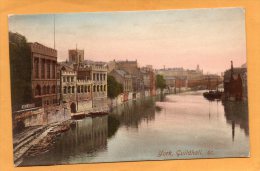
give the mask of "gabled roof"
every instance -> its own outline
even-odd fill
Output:
[[[247,68],[233,68],[233,77],[235,80],[238,76],[239,74],[241,76],[247,72]],[[224,77],[224,82],[229,82],[231,77],[231,69],[230,69],[226,71],[225,70]]]
[[[131,76],[129,73],[123,70],[117,69],[115,69],[111,72],[114,72],[122,77],[126,77],[130,78]]]

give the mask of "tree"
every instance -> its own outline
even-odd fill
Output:
[[[23,104],[30,103],[31,98],[32,94],[31,81],[31,70],[32,66],[31,59],[30,48],[25,37],[17,33],[15,33],[9,32],[9,47],[10,63],[11,85],[12,108],[14,110],[18,108]]]
[[[166,89],[166,82],[162,75],[158,75],[160,74],[156,75],[156,87],[161,89],[162,91],[165,87]]]
[[[112,99],[113,99],[123,92],[123,85],[117,82],[115,78],[113,76],[109,75],[108,76],[107,80],[108,88],[108,97]]]

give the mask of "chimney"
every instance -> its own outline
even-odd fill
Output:
[[[231,73],[233,76],[233,61],[231,59]]]

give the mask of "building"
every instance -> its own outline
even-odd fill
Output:
[[[80,50],[76,48],[76,49],[69,50],[69,62],[78,64],[79,63],[83,62],[84,60],[84,50]]]
[[[247,68],[243,67],[235,68],[233,67],[233,63],[231,60],[231,68],[224,73],[224,90],[225,98],[229,99],[230,100],[247,100]]]
[[[108,74],[112,76],[116,79],[116,81],[123,85],[123,101],[127,101],[128,99],[129,93],[133,91],[132,84],[132,80],[131,75],[126,72],[127,71],[116,69],[113,70]]]
[[[141,68],[141,72],[143,76],[144,86],[144,90],[147,91],[148,91],[148,95],[153,96],[156,94],[156,80],[154,71],[151,65],[147,65],[149,66],[143,67]]]
[[[131,92],[132,90],[132,82],[131,75],[126,72],[127,71],[121,70],[116,69],[114,70],[108,74],[112,76],[116,79],[116,81],[122,84],[123,86],[123,92]]]
[[[60,94],[59,90],[60,76],[58,71],[57,58],[57,52],[56,50],[43,45],[37,42],[31,43],[27,43],[25,37],[19,34],[10,33],[10,49],[12,90],[12,106],[13,122],[14,128],[18,125],[30,126],[41,125],[59,121],[67,120],[71,117],[68,112],[64,110],[60,103]]]
[[[107,107],[107,67],[102,65],[93,65],[92,64],[90,73],[91,75],[91,79],[93,82],[93,103],[94,107]]]
[[[129,60],[124,61],[116,61],[115,69],[123,70],[130,74],[132,78],[132,85],[134,93],[133,95],[134,97],[137,92],[141,92],[144,91],[144,83],[143,76],[141,72],[141,69],[138,67],[137,60],[133,61],[127,61]]]
[[[36,103],[38,107],[39,106],[46,106],[58,103],[59,95],[57,91],[57,51],[54,49],[45,46],[39,43],[35,42],[36,43],[29,43],[31,53],[32,65],[32,83],[31,81],[32,87],[32,96],[33,100],[32,101]]]
[[[92,108],[96,109],[100,108],[107,107],[107,67],[104,62],[96,62],[88,60],[84,60],[84,50],[80,50],[80,51],[76,49],[77,50],[69,50],[69,54],[74,54],[75,59],[71,56],[69,56],[69,62],[63,62],[67,68],[73,68],[73,69],[77,74],[77,80],[81,80],[83,82],[87,84],[88,85],[82,85],[89,87],[88,83],[89,84],[91,84],[90,89],[86,88],[90,91],[91,95],[92,103]]]

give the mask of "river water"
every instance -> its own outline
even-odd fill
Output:
[[[240,157],[245,157],[249,156],[248,106],[246,102],[208,101],[202,95],[202,91],[196,92],[188,92],[175,95],[169,95],[162,97],[150,97],[143,99],[126,103],[121,106],[114,109],[109,115],[96,117],[89,117],[77,121],[76,127],[61,135],[53,149],[46,153],[36,157],[25,159],[21,165],[44,165],[65,164],[84,163],[147,160],[159,160],[178,159],[201,158]]]

